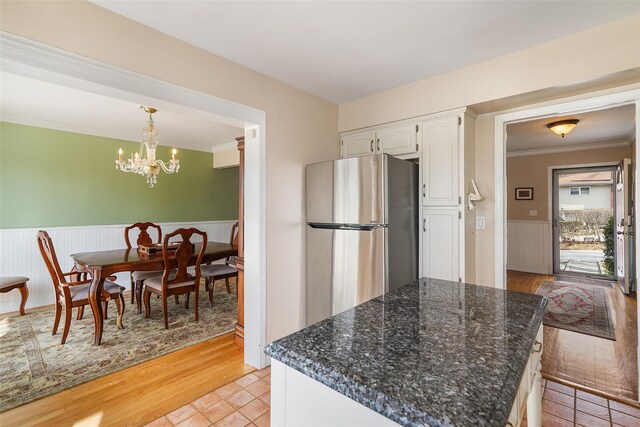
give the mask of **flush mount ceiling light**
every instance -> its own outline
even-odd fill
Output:
[[[154,187],[157,182],[157,176],[161,169],[168,174],[177,173],[180,167],[179,160],[176,159],[176,148],[172,149],[172,157],[167,164],[161,160],[156,159],[156,150],[158,143],[158,132],[155,126],[152,115],[157,112],[156,108],[144,106],[139,107],[149,114],[147,126],[143,130],[143,138],[138,152],[132,153],[130,159],[124,160],[122,147],[119,150],[119,158],[115,161],[117,170],[129,173],[135,173],[147,177],[147,182],[150,187]]]
[[[579,121],[578,119],[571,119],[567,120],[563,120],[550,123],[545,126],[555,133],[562,136],[564,138],[565,135],[573,130]]]

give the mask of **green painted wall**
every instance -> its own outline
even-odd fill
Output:
[[[174,222],[221,220],[237,219],[238,197],[238,168],[212,169],[212,153],[181,149],[177,152],[181,167],[179,173],[171,175],[160,173],[155,188],[148,188],[145,177],[116,171],[115,162],[119,146],[126,153],[137,151],[140,143],[0,122],[0,228],[14,228],[117,224],[129,224],[137,221]],[[157,157],[167,161],[170,157],[170,147],[158,147]]]

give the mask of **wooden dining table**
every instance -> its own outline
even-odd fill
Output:
[[[78,253],[70,255],[78,270],[89,273],[92,278],[89,293],[89,301],[93,313],[95,329],[94,336],[94,345],[101,345],[103,326],[103,313],[101,301],[105,279],[118,272],[164,270],[164,264],[162,252],[147,254],[139,252],[137,248]],[[208,263],[228,257],[237,255],[237,245],[213,241],[208,241],[201,263]],[[189,265],[195,265],[202,243],[196,243],[194,253]],[[122,320],[118,314],[117,325],[119,329],[123,329]],[[168,262],[173,263],[171,254]]]

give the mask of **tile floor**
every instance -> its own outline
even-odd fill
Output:
[[[206,427],[210,426],[221,427],[242,427],[249,426],[270,427],[270,367],[249,374],[194,401],[150,423],[145,427]]]
[[[604,426],[609,427],[640,427],[640,409],[609,400],[603,397],[588,393],[548,380],[543,380],[543,386],[542,423],[543,427],[571,427],[575,426],[594,427]],[[521,426],[526,427],[526,414]]]
[[[206,427],[210,426],[221,427],[242,427],[249,426],[266,427],[270,426],[270,368],[249,374],[190,403],[150,423],[146,427]],[[575,426],[594,427],[604,426],[613,427],[640,427],[640,409],[613,401],[551,381],[543,380],[543,408],[542,421],[543,427],[571,427]],[[520,426],[527,427],[526,414]]]

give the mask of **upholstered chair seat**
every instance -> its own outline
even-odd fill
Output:
[[[86,299],[88,299],[89,295],[90,284],[85,284],[81,285],[69,286],[69,291],[71,296],[71,300],[75,302]],[[124,292],[125,288],[113,282],[105,281],[103,287],[104,291],[111,296],[115,298],[119,293]]]

